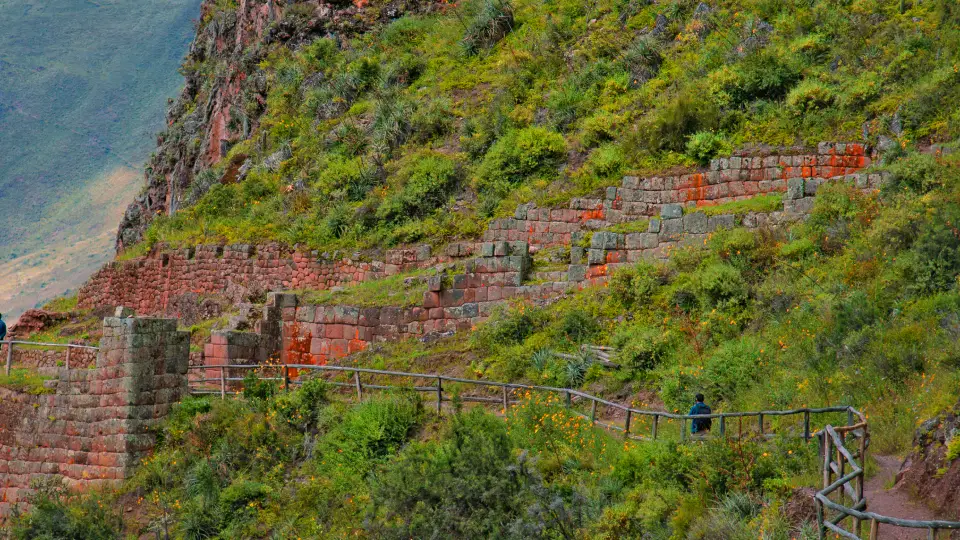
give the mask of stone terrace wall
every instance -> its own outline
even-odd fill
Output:
[[[97,272],[77,293],[80,308],[123,305],[143,314],[166,313],[174,317],[179,314],[169,312],[175,298],[186,293],[209,294],[222,294],[238,288],[265,291],[305,288],[326,289],[389,276],[411,269],[430,266],[448,259],[431,256],[429,246],[387,251],[382,261],[366,261],[359,253],[346,257],[315,252],[285,251],[278,245],[259,246],[241,245],[215,246],[206,245],[166,252],[162,246],[145,258],[110,263]]]
[[[105,320],[101,349],[93,369],[60,369],[57,378],[47,383],[56,393],[35,396],[0,388],[0,517],[9,515],[14,504],[23,502],[32,491],[31,482],[50,477],[62,477],[70,487],[82,490],[102,484],[120,481],[130,476],[135,465],[154,445],[155,437],[150,431],[186,392],[186,373],[189,350],[189,334],[177,331],[177,321],[164,319],[110,319]]]
[[[512,217],[493,220],[483,237],[483,241],[524,241],[536,246],[550,247],[574,244],[576,233],[586,230],[598,230],[617,224],[659,215],[666,204],[687,207],[710,206],[749,198],[762,194],[786,192],[791,179],[797,179],[815,185],[831,179],[851,179],[874,160],[863,144],[821,143],[815,152],[789,152],[779,151],[755,155],[738,155],[728,158],[713,160],[708,171],[662,177],[639,178],[635,176],[625,176],[620,186],[607,188],[603,198],[595,199],[582,198],[573,200],[566,209],[537,208],[534,204],[521,205]],[[865,175],[861,182],[879,182],[879,175],[869,178]]]
[[[348,257],[311,252],[285,251],[278,245],[252,246],[248,245],[206,246],[169,251],[161,246],[147,257],[108,264],[94,275],[77,294],[80,308],[121,305],[135,309],[139,313],[178,316],[176,299],[189,293],[231,295],[239,290],[277,291],[302,288],[323,289],[386,277],[400,272],[479,255],[480,243],[450,243],[440,254],[432,255],[428,246],[390,250],[381,259],[354,254]],[[662,214],[666,206],[677,205],[686,208],[724,203],[766,193],[788,192],[792,181],[811,187],[830,179],[845,178],[872,185],[878,182],[878,175],[865,176],[859,172],[873,161],[863,144],[820,144],[816,151],[779,151],[756,155],[743,154],[713,161],[709,170],[665,177],[625,177],[619,187],[609,187],[601,199],[574,199],[566,209],[536,208],[533,204],[521,205],[513,217],[491,221],[483,242],[520,241],[539,247],[565,246],[576,243],[578,234]],[[785,204],[786,213],[803,213],[802,200]],[[674,233],[677,224],[662,220],[668,236]],[[648,249],[652,240],[646,238],[643,249]],[[657,246],[674,240],[660,239]]]
[[[570,246],[570,263],[565,270],[531,273],[530,244],[520,241],[483,242],[470,247],[478,256],[466,262],[464,273],[431,277],[422,304],[415,307],[366,307],[346,305],[300,305],[295,294],[273,294],[267,308],[271,311],[259,325],[264,328],[282,327],[279,351],[274,346],[278,340],[267,340],[256,334],[237,332],[216,333],[206,348],[206,365],[257,364],[270,357],[283,363],[322,364],[365,349],[372,343],[422,337],[468,329],[487,318],[496,306],[511,298],[547,299],[575,289],[602,282],[615,268],[646,260],[667,259],[673,249],[686,245],[704,245],[713,231],[741,226],[750,229],[773,228],[802,219],[812,207],[816,191],[823,181],[815,178],[792,178],[787,181],[782,210],[766,213],[750,212],[742,215],[724,214],[709,216],[696,206],[685,207],[675,203],[661,205],[659,217],[651,218],[647,232],[637,233],[592,232],[589,247]],[[857,174],[841,177],[864,189],[875,189],[884,178]],[[208,377],[219,377],[219,370],[208,370]]]

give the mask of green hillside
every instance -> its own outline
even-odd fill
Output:
[[[449,6],[434,15],[405,17],[344,43],[322,38],[293,51],[279,42],[261,45],[249,81],[267,80],[266,107],[252,136],[237,142],[221,165],[197,178],[187,200],[199,201],[173,218],[159,220],[147,236],[148,242],[269,241],[324,247],[381,246],[478,234],[488,216],[511,213],[519,201],[559,202],[615,182],[627,170],[662,171],[675,166],[694,166],[748,145],[809,145],[828,140],[860,140],[908,149],[957,136],[958,52],[958,7],[947,1],[900,5],[899,1],[813,2],[722,1],[713,3],[681,2],[476,0]],[[188,66],[192,73],[216,73],[236,69],[212,57]],[[288,9],[284,23],[296,27],[307,9]],[[167,140],[182,137],[187,114],[167,132]],[[252,92],[244,115],[260,114]],[[233,183],[241,163],[250,171]],[[226,186],[217,184],[232,163]]]
[[[160,240],[174,244],[277,241],[320,249],[375,247],[476,237],[490,218],[510,214],[519,202],[558,204],[616,183],[627,170],[650,173],[696,167],[736,149],[843,141],[864,141],[880,151],[870,173],[888,173],[883,189],[866,191],[842,182],[822,184],[808,219],[776,230],[718,229],[699,246],[675,249],[667,262],[645,262],[619,269],[607,282],[543,301],[512,301],[476,328],[433,341],[380,342],[344,361],[361,366],[574,388],[639,408],[686,412],[696,392],[704,392],[715,412],[849,404],[868,415],[872,455],[902,456],[910,451],[916,426],[956,402],[960,365],[960,7],[950,0],[720,0],[713,2],[474,0],[440,6],[428,15],[406,16],[355,38],[324,37],[289,46],[272,38],[254,46],[246,65],[228,65],[214,56],[183,68],[196,75],[244,69],[244,81],[266,81],[264,104],[248,86],[246,120],[256,119],[249,138],[235,141],[220,165],[195,177],[185,209],[154,221],[132,257]],[[557,400],[531,393],[507,411],[454,409],[440,421],[413,392],[366,393],[363,403],[349,405],[333,387],[316,379],[289,393],[273,383],[248,379],[236,399],[189,398],[160,428],[162,443],[123,486],[111,492],[73,497],[50,485],[35,496],[36,509],[13,522],[13,537],[117,538],[146,533],[181,538],[478,538],[817,539],[810,489],[821,483],[816,445],[794,437],[709,438],[695,443],[625,441],[588,425]],[[317,300],[397,301],[381,290],[399,287],[395,277],[313,295]],[[577,354],[583,344],[612,346],[617,370]],[[315,8],[289,5],[281,26],[293,36]],[[769,196],[726,207],[764,211],[782,202]],[[164,133],[165,140],[187,141],[186,114]],[[767,419],[773,433],[798,433],[786,420]],[[238,6],[216,1],[221,17]],[[213,323],[194,326],[197,338]]]
[[[181,83],[176,71],[193,35],[191,20],[197,17],[200,0],[168,0],[145,3],[120,0],[94,1],[0,1],[0,111],[0,200],[0,263],[7,283],[0,292],[5,311],[9,311],[7,285],[18,274],[30,298],[17,298],[18,308],[28,307],[82,283],[91,268],[85,255],[94,255],[94,266],[106,259],[112,242],[110,236],[126,201],[113,199],[104,205],[103,193],[132,196],[141,182],[137,175],[154,142],[154,134],[161,129],[166,98],[175,96]],[[38,265],[77,268],[80,272],[59,272],[56,277],[32,278]],[[86,253],[72,253],[65,258],[54,253],[94,237],[97,243],[85,247]],[[125,173],[124,182],[119,185],[107,179]],[[34,261],[17,266],[16,260],[25,257]],[[85,190],[96,185],[93,195]]]

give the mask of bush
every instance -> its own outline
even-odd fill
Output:
[[[786,104],[790,108],[798,115],[823,109],[833,104],[835,100],[835,96],[833,90],[826,85],[816,80],[806,79],[791,90],[788,94],[786,100]]]
[[[19,508],[15,507],[7,530],[12,538],[25,540],[52,539],[114,540],[122,538],[123,521],[114,504],[108,502],[105,504],[94,496],[85,496],[71,495],[58,476],[39,484],[35,493],[27,499],[32,509],[26,513],[21,513]]]
[[[372,508],[367,521],[369,534],[379,538],[482,538],[519,536],[510,533],[525,517],[532,501],[527,486],[532,476],[522,462],[518,464],[514,457],[512,442],[502,421],[475,408],[472,412],[455,415],[440,444],[415,444],[373,478]]]
[[[686,144],[685,153],[689,156],[697,161],[701,164],[707,164],[710,160],[726,149],[725,141],[722,136],[713,132],[701,131],[690,136]]]
[[[512,4],[507,0],[482,0],[478,13],[471,21],[461,42],[461,46],[468,55],[474,55],[485,49],[491,48],[495,45],[513,30],[514,18],[514,12]]]
[[[798,68],[792,61],[767,50],[761,50],[748,56],[735,66],[733,72],[733,80],[728,83],[725,89],[735,104],[744,105],[759,99],[773,101],[783,98],[800,78],[800,72]]]
[[[704,301],[705,306],[722,309],[744,305],[748,299],[749,289],[740,271],[734,266],[724,263],[714,263],[703,268],[698,274],[699,282],[699,290]]]
[[[714,104],[710,101],[701,99],[685,92],[680,94],[656,109],[645,119],[640,128],[640,137],[646,149],[650,151],[669,151],[680,152],[685,149],[690,135],[698,131],[715,127],[717,114]]]
[[[458,173],[457,162],[441,153],[425,152],[414,157],[412,161],[395,174],[402,187],[388,195],[377,210],[377,218],[396,223],[425,216],[445,203],[457,181]]]
[[[705,363],[701,383],[706,395],[713,400],[731,400],[744,393],[749,388],[760,382],[757,376],[761,369],[761,345],[753,338],[742,338],[738,340],[725,341],[710,356]]]
[[[560,324],[560,334],[575,343],[581,343],[595,336],[599,331],[599,325],[595,319],[585,312],[577,309],[566,313]]]
[[[626,308],[644,304],[650,300],[657,292],[661,284],[656,266],[648,263],[641,263],[634,267],[623,269],[613,274],[609,282],[610,297]]]
[[[643,372],[655,369],[668,357],[670,350],[670,335],[662,330],[643,326],[633,326],[625,329],[615,335],[612,343],[618,350],[616,354],[616,361],[626,368],[636,372]]]
[[[533,177],[552,177],[556,175],[558,166],[565,155],[565,142],[560,134],[540,127],[531,127],[518,130],[511,130],[493,144],[478,167],[475,186],[481,195],[498,201],[518,185]]]

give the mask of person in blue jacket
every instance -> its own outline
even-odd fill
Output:
[[[0,313],[0,341],[4,341],[4,340],[6,336],[7,330],[5,322],[2,319],[2,313]]]
[[[710,431],[712,424],[712,419],[708,418],[697,418],[692,420],[691,425],[691,434],[698,434],[696,433],[704,434]],[[704,403],[704,397],[702,393],[698,393],[695,397],[696,402],[690,410],[689,415],[700,415],[711,414],[712,412],[711,408]]]

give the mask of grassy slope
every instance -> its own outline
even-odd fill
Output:
[[[6,311],[28,308],[81,283],[90,268],[107,259],[119,214],[139,186],[140,163],[146,158],[156,130],[161,128],[164,100],[174,94],[179,84],[176,70],[193,33],[190,21],[198,12],[199,0],[170,0],[146,3],[117,0],[96,2],[57,1],[0,3],[0,23],[6,29],[0,37],[0,148],[0,220],[0,263],[26,285],[30,299],[8,300],[5,295],[20,292],[5,290],[14,279],[5,279],[0,295]],[[33,276],[37,265],[16,263],[21,257],[43,259],[46,276]],[[86,245],[82,253],[69,249],[73,244],[93,239],[93,245]],[[110,182],[122,174],[123,183]],[[89,253],[96,259],[92,264],[87,261]]]
[[[477,235],[490,215],[510,213],[519,201],[562,204],[570,197],[616,181],[625,170],[661,171],[679,165],[690,166],[747,144],[810,145],[822,140],[860,140],[865,130],[871,143],[886,135],[905,146],[953,138],[959,130],[955,110],[940,104],[957,99],[958,9],[949,2],[926,2],[900,15],[897,1],[859,0],[840,7],[834,2],[727,0],[712,3],[709,13],[694,13],[697,2],[645,3],[602,0],[596,2],[515,0],[509,34],[496,44],[467,55],[462,41],[486,28],[496,30],[482,0],[475,0],[427,17],[407,17],[339,47],[324,39],[294,53],[276,44],[261,67],[270,83],[267,104],[258,132],[232,149],[232,156],[250,156],[254,168],[242,183],[216,187],[197,204],[170,220],[157,221],[147,238],[182,243],[278,240],[324,248],[382,245]],[[258,166],[280,147],[288,147],[293,157],[271,167]],[[196,190],[200,193],[223,172],[217,167]],[[215,72],[218,67],[209,63],[191,68]]]

